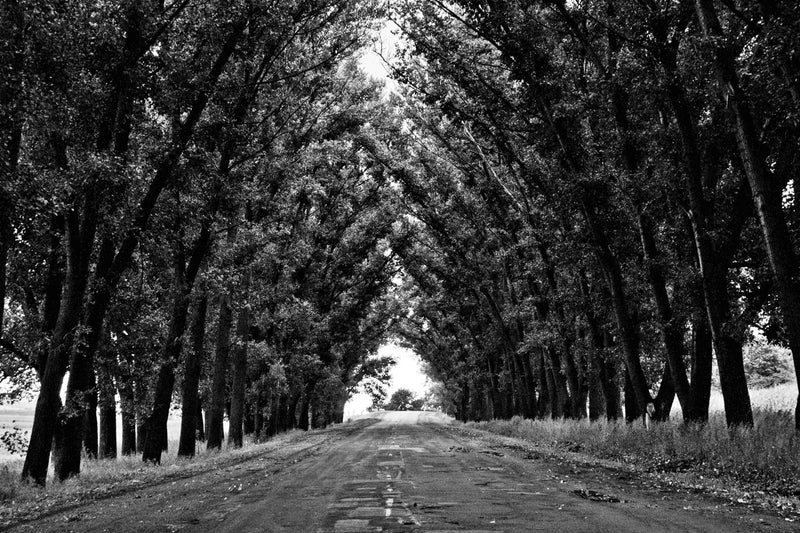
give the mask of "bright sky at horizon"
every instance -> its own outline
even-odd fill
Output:
[[[410,390],[418,397],[424,396],[430,388],[431,384],[429,379],[423,371],[422,362],[418,354],[411,350],[390,342],[381,346],[376,354],[380,357],[389,356],[395,359],[396,363],[390,372],[391,380],[387,388],[387,398],[398,389],[403,388]],[[349,416],[365,413],[371,404],[371,400],[368,395],[359,393],[353,396],[345,406],[345,419]]]

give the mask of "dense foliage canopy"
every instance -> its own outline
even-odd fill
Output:
[[[343,2],[324,0],[79,1],[9,0],[0,5],[0,364],[9,401],[38,385],[37,407],[23,477],[44,484],[52,454],[58,480],[79,473],[82,452],[115,457],[117,401],[122,414],[122,453],[141,452],[145,461],[161,461],[170,406],[181,406],[180,455],[194,455],[198,436],[211,448],[223,445],[223,418],[229,418],[228,444],[239,447],[246,432],[263,439],[284,430],[341,422],[346,399],[365,378],[379,391],[391,362],[374,354],[391,337],[419,352],[436,381],[439,402],[459,418],[557,417],[667,418],[676,397],[685,421],[706,421],[715,359],[729,425],[753,424],[745,365],[764,377],[782,363],[742,349],[755,330],[789,349],[800,369],[799,203],[800,9],[792,0],[550,0]],[[377,30],[396,28],[391,90],[361,71],[359,60]]]

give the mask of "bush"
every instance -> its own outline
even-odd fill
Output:
[[[752,388],[761,389],[783,384],[795,380],[791,362],[791,352],[787,349],[763,342],[754,342],[744,347],[744,364],[749,384]]]

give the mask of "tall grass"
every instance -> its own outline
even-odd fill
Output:
[[[208,469],[211,465],[222,466],[271,449],[280,448],[287,439],[296,438],[298,431],[290,431],[263,443],[254,443],[251,438],[245,437],[244,447],[236,449],[206,450],[204,443],[198,442],[197,455],[193,458],[181,458],[177,456],[178,441],[170,441],[168,445],[169,452],[163,453],[160,466],[142,462],[140,455],[124,456],[114,459],[98,459],[83,457],[80,475],[61,483],[53,482],[52,469],[44,489],[21,481],[22,459],[6,462],[0,469],[0,525],[11,513],[20,511],[21,506],[57,506],[66,502],[95,497],[115,490],[156,482],[175,476],[181,476]]]
[[[484,429],[496,434],[519,438],[557,450],[581,452],[595,457],[622,462],[650,472],[691,472],[712,477],[730,478],[747,483],[751,488],[786,495],[800,496],[800,437],[795,433],[793,413],[797,389],[794,384],[754,392],[753,397],[755,423],[753,428],[727,428],[723,411],[715,409],[706,425],[683,425],[678,416],[665,423],[653,424],[649,430],[639,424],[627,424],[623,421],[528,420],[516,417],[508,421],[495,421],[470,424],[475,428]]]

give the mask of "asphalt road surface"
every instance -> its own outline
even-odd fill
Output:
[[[219,532],[361,532],[376,531],[477,532],[518,531],[619,532],[701,531],[705,532],[760,531],[791,531],[798,526],[774,516],[762,515],[701,496],[659,490],[601,469],[569,467],[507,447],[498,446],[487,439],[447,427],[446,420],[432,413],[378,413],[378,421],[363,420],[297,438],[279,451],[222,468],[138,489],[15,527],[12,531],[140,532],[144,531]]]

